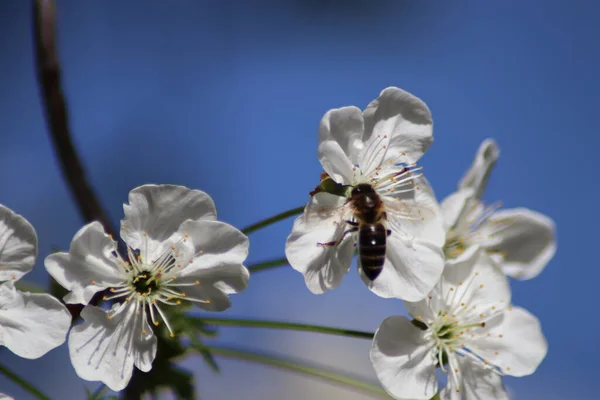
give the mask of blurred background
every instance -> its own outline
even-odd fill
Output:
[[[526,206],[553,217],[558,227],[558,253],[544,272],[533,281],[513,282],[513,301],[539,316],[550,346],[548,356],[533,376],[505,381],[515,399],[596,399],[599,322],[595,318],[600,267],[597,258],[598,194],[598,135],[600,2],[564,1],[443,2],[330,0],[262,1],[61,1],[57,2],[59,50],[74,139],[92,184],[115,224],[122,216],[122,206],[132,188],[147,183],[173,183],[204,190],[215,199],[220,219],[239,227],[305,203],[322,170],[316,157],[317,129],[321,117],[328,109],[348,105],[363,107],[387,86],[399,86],[422,98],[433,112],[435,143],[421,162],[440,199],[453,191],[483,138],[494,137],[501,147],[501,155],[484,198],[490,202],[503,199],[505,207]],[[40,258],[28,278],[41,285],[48,282],[42,259],[54,248],[65,250],[82,223],[58,167],[44,121],[35,76],[32,45],[31,5],[26,1],[4,1],[0,3],[0,202],[26,217],[38,230]],[[380,299],[367,290],[353,268],[339,289],[317,297],[308,291],[301,276],[287,266],[253,275],[248,290],[236,296],[227,315],[288,320],[374,331],[385,317],[405,312],[400,301]],[[198,357],[183,362],[196,372],[198,393],[205,399],[361,399],[367,396],[311,379],[236,361],[221,360],[222,374],[214,375]],[[219,342],[293,356],[375,379],[368,357],[370,341],[299,333],[224,327]],[[1,362],[33,381],[54,399],[84,398],[84,387],[98,387],[77,378],[64,345],[38,360],[26,361],[4,350]],[[249,263],[283,256],[285,239],[292,225],[292,218],[252,235]],[[23,400],[30,397],[0,375],[0,390]]]

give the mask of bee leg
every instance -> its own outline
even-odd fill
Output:
[[[359,223],[357,222],[352,221],[348,220],[345,221],[345,222],[354,227],[358,227],[359,225]]]
[[[392,232],[392,230],[388,229],[387,230],[387,236],[390,236]]]
[[[335,241],[322,243],[320,242],[317,243],[317,246],[324,247],[330,247],[339,245],[347,234],[350,233],[358,231],[358,227],[352,227],[344,232],[340,238],[339,240]]]
[[[383,218],[387,220],[387,213],[385,210],[382,214]]]

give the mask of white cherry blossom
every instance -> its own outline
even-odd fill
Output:
[[[125,218],[121,223],[121,236],[127,245],[128,252],[126,260],[117,252],[117,244],[96,221],[83,227],[73,239],[68,253],[56,253],[46,258],[45,264],[49,273],[70,292],[65,298],[65,302],[88,304],[94,294],[105,291],[104,299],[117,302],[109,312],[87,304],[82,313],[83,323],[74,327],[69,337],[69,349],[72,362],[78,375],[85,380],[100,380],[115,391],[125,388],[131,377],[134,365],[142,371],[150,371],[156,352],[156,339],[148,320],[157,326],[162,320],[173,337],[174,333],[164,309],[188,301],[207,311],[223,311],[231,306],[229,294],[240,292],[247,287],[249,273],[243,264],[248,254],[248,239],[240,231],[225,223],[216,220],[216,210],[212,200],[205,192],[172,185],[145,185],[132,190],[129,195],[129,204],[124,205]]]
[[[329,110],[320,123],[318,155],[321,163],[328,176],[338,184],[351,190],[362,184],[372,187],[382,202],[385,215],[381,222],[387,231],[385,258],[380,274],[371,280],[359,267],[361,277],[371,290],[381,297],[394,297],[415,301],[424,298],[439,279],[444,265],[443,247],[445,236],[442,218],[432,191],[416,163],[433,141],[431,114],[426,105],[418,98],[398,88],[391,87],[386,89],[362,111],[355,106]],[[317,295],[338,286],[349,269],[357,240],[358,222],[349,198],[320,191],[312,196],[302,216],[297,218],[286,243],[286,255],[292,267],[303,274],[308,288]]]
[[[436,372],[438,366],[448,374],[448,386],[440,392],[441,399],[507,399],[499,376],[509,375],[518,377],[533,374],[547,353],[547,344],[537,319],[524,309],[510,306],[511,295],[507,278],[493,260],[483,251],[469,253],[469,257],[445,268],[442,278],[426,299],[415,303],[404,302],[414,321],[402,316],[389,317],[384,321],[375,334],[370,355],[375,371],[385,389],[396,399],[431,399],[438,391]]]
[[[520,279],[529,279],[539,275],[556,252],[555,224],[549,217],[525,208],[499,209],[502,204],[498,203],[486,207],[480,200],[491,171],[499,156],[498,147],[493,140],[487,139],[481,145],[471,167],[459,183],[458,190],[443,201],[441,205],[447,232],[447,240],[444,248],[449,264],[468,256],[468,252],[477,251],[478,246],[485,249],[502,267],[507,275]]]
[[[37,359],[64,342],[71,323],[71,316],[67,309],[59,300],[48,294],[22,292],[15,287],[14,282],[20,279],[33,268],[37,256],[38,242],[36,232],[28,221],[5,206],[0,205],[0,283],[0,330],[0,345],[5,346],[18,356],[29,359]]]

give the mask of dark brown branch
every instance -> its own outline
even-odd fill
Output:
[[[52,143],[59,160],[62,172],[68,183],[71,193],[75,200],[81,215],[85,222],[97,221],[101,222],[107,233],[112,233],[114,237],[118,237],[109,219],[100,204],[92,188],[88,183],[82,165],[72,141],[70,132],[67,107],[61,86],[61,70],[56,48],[55,7],[54,0],[34,0],[34,36],[37,78],[41,93],[42,103]]]

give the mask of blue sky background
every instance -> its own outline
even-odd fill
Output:
[[[59,45],[74,137],[91,181],[115,223],[122,217],[122,205],[131,189],[144,183],[174,183],[204,190],[215,199],[220,219],[240,227],[278,212],[303,204],[322,170],[316,157],[317,126],[326,110],[346,105],[364,106],[386,86],[399,86],[422,98],[433,111],[435,143],[421,162],[440,199],[453,191],[483,138],[494,137],[501,147],[501,157],[484,198],[489,201],[503,200],[506,207],[526,206],[551,216],[558,225],[558,253],[543,274],[529,282],[513,282],[513,301],[539,316],[550,345],[548,356],[533,377],[505,380],[517,399],[594,399],[596,395],[599,323],[595,293],[600,275],[598,260],[598,136],[600,3],[591,1],[430,2],[327,0],[270,2],[214,1],[58,1]],[[42,259],[54,246],[66,250],[73,235],[82,225],[57,165],[42,115],[33,69],[31,11],[27,1],[0,2],[0,201],[32,221],[40,238],[40,258],[29,278],[38,283],[48,282]],[[255,275],[247,291],[234,297],[230,316],[273,318],[374,330],[386,316],[405,312],[399,301],[379,299],[366,289],[353,269],[338,290],[317,297],[308,291],[301,276],[288,267]],[[223,373],[217,378],[199,360],[185,362],[197,372],[199,393],[206,399],[281,399],[332,398],[357,399],[365,397],[309,379],[231,361],[222,362]],[[290,354],[374,378],[368,359],[369,341],[304,334],[224,328],[220,342]],[[28,377],[55,399],[83,398],[83,382],[76,377],[64,345],[37,361],[22,360],[3,350],[1,363]],[[282,256],[292,219],[252,235],[249,263]],[[0,390],[26,400],[28,395],[0,376]]]

